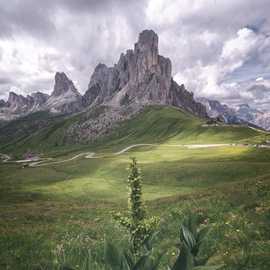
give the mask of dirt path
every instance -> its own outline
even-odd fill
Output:
[[[76,155],[70,158],[61,160],[54,161],[53,158],[45,158],[37,160],[29,159],[12,161],[10,156],[5,154],[0,153],[0,157],[2,160],[2,162],[17,163],[21,163],[25,164],[25,163],[30,167],[38,167],[57,164],[65,163],[82,157],[87,159],[100,158],[117,156],[125,153],[134,148],[145,146],[151,146],[172,147],[183,147],[189,149],[209,148],[218,147],[232,146],[236,147],[238,146],[242,146],[244,145],[234,144],[179,144],[175,145],[165,144],[135,144],[127,147],[117,152],[111,154],[105,155],[97,155],[93,152],[84,152]],[[245,146],[249,146],[251,145],[247,145]]]
[[[9,155],[0,153],[0,158],[2,161],[3,162],[8,162],[11,158]]]

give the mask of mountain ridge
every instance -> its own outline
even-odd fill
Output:
[[[270,130],[270,113],[264,112],[253,107],[248,104],[240,104],[234,108],[231,107],[216,100],[213,100],[202,97],[196,99],[205,105],[209,117],[214,118],[218,118],[228,124],[243,124],[254,125],[261,128],[266,130]]]
[[[37,106],[33,106],[30,96],[26,97],[12,93],[11,98],[15,94],[17,102],[1,102],[1,108],[0,119],[6,120],[11,120],[35,111],[47,110],[53,113],[71,114],[82,111],[86,108],[104,105],[114,109],[128,106],[136,112],[146,105],[171,105],[182,108],[200,117],[207,117],[206,111],[203,105],[195,101],[192,93],[188,92],[183,85],[178,85],[172,78],[172,68],[170,59],[159,55],[158,42],[158,35],[152,30],[144,30],[139,35],[138,41],[135,44],[133,49],[130,49],[120,55],[118,62],[113,67],[108,67],[101,63],[97,65],[90,79],[88,88],[83,96],[78,92],[71,80],[62,72],[55,73],[55,84],[51,95],[39,99]],[[5,119],[5,112],[7,116]]]

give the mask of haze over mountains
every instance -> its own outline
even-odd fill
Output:
[[[108,67],[104,64],[98,64],[95,69],[91,77],[87,90],[84,95],[80,94],[66,74],[57,72],[55,76],[55,86],[50,96],[41,92],[37,92],[27,96],[18,95],[10,91],[8,101],[0,100],[0,120],[11,120],[38,111],[48,111],[55,114],[72,114],[101,106],[105,106],[106,110],[102,116],[104,127],[129,117],[146,105],[160,104],[161,105],[170,105],[179,107],[200,117],[220,117],[227,123],[242,123],[250,122],[266,129],[270,129],[270,115],[269,113],[253,109],[246,104],[238,106],[240,108],[231,108],[216,101],[203,98],[194,99],[193,93],[187,91],[184,85],[179,85],[172,79],[172,67],[170,59],[159,55],[158,42],[158,36],[153,30],[145,30],[139,34],[138,42],[134,44],[134,49],[127,50],[126,53],[122,53],[117,63],[113,67]],[[265,95],[267,90],[255,87],[250,89],[251,93],[255,91],[257,96]]]
[[[216,118],[221,118],[225,123],[232,124],[244,124],[249,123],[270,131],[270,112],[259,110],[254,108],[247,104],[241,104],[235,107],[231,107],[225,104],[223,104],[216,100],[211,100],[206,98],[197,98],[198,101],[205,105],[209,117]]]

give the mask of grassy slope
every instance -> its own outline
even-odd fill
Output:
[[[262,140],[264,135],[246,127],[233,127],[229,126],[215,127],[203,127],[204,121],[178,109],[171,107],[152,106],[147,108],[133,119],[123,122],[120,126],[115,129],[111,135],[100,139],[90,145],[70,145],[65,143],[64,132],[68,126],[79,121],[84,115],[84,113],[66,118],[60,117],[50,119],[48,126],[41,128],[36,128],[35,121],[31,119],[32,126],[28,127],[26,123],[30,123],[28,118],[13,122],[5,128],[4,132],[9,136],[5,140],[0,140],[0,150],[3,152],[21,154],[28,150],[32,150],[50,154],[51,155],[84,150],[88,149],[104,149],[119,150],[119,146],[126,146],[137,143],[161,143],[166,141],[172,143],[225,143],[245,141],[249,140],[254,141],[258,141]],[[47,116],[34,114],[33,116],[37,121],[41,121]],[[23,131],[24,127],[29,129],[27,135]],[[11,139],[10,144],[6,141],[11,135]],[[19,132],[14,132],[16,126]]]
[[[188,113],[172,107],[148,107],[143,113],[139,114],[136,118],[126,122],[117,130],[112,138],[114,142],[118,143],[149,142],[147,143],[156,142],[165,142],[163,141],[182,143],[228,143],[250,139],[255,140],[256,138],[261,136],[261,134],[253,130],[246,127],[234,127],[230,126],[210,127],[202,127],[205,121],[194,116]]]
[[[98,159],[79,159],[67,163],[37,168],[28,168],[22,169],[20,165],[8,164],[0,164],[0,254],[0,258],[3,265],[10,264],[12,269],[33,269],[32,265],[51,258],[50,250],[56,245],[63,234],[87,233],[91,240],[91,245],[95,245],[103,234],[109,221],[111,210],[126,207],[126,182],[127,173],[126,169],[131,155],[137,157],[143,171],[144,187],[144,196],[153,212],[162,215],[177,205],[181,205],[183,198],[197,198],[205,194],[210,197],[217,194],[234,192],[234,186],[240,183],[252,183],[258,179],[268,181],[270,174],[270,151],[266,149],[259,149],[243,147],[226,147],[207,149],[166,148],[165,144],[200,143],[217,143],[240,142],[261,140],[265,136],[253,130],[242,127],[202,127],[203,121],[173,108],[156,107],[147,109],[133,120],[127,121],[109,137],[103,139],[91,146],[77,146],[73,149],[66,147],[51,147],[50,143],[64,127],[59,127],[48,134],[47,130],[38,131],[33,138],[33,146],[26,139],[27,147],[37,146],[42,143],[42,148],[61,155],[64,151],[83,151],[93,150],[99,152],[110,152],[120,150],[128,145],[136,143],[161,143],[161,146],[137,148],[123,155]],[[242,191],[237,191],[243,198],[241,204],[236,200],[234,207],[239,207],[249,201],[249,195]],[[48,135],[46,141],[40,141],[44,133]],[[171,236],[175,238],[178,231],[174,230]],[[25,147],[20,142],[16,147]],[[15,253],[18,258],[14,260]],[[26,266],[28,262],[31,267]]]

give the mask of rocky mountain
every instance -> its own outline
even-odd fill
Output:
[[[180,107],[201,117],[207,117],[206,111],[204,106],[193,99],[193,94],[187,91],[183,85],[179,86],[172,78],[172,69],[170,59],[164,57],[159,55],[158,44],[158,36],[153,30],[144,30],[139,36],[139,38],[133,49],[127,50],[126,54],[122,53],[117,64],[112,67],[108,67],[104,64],[98,64],[92,76],[86,92],[83,98],[83,102],[85,106],[95,106],[103,104],[112,107],[119,107],[133,104],[134,108],[152,104],[171,105]]]
[[[21,113],[26,112],[31,105],[31,99],[28,98],[21,95],[17,95],[16,93],[10,91],[8,100],[7,102],[8,106],[13,112],[17,113]]]
[[[263,115],[264,113],[258,110],[251,107],[247,104],[240,104],[240,105],[236,107],[236,112],[238,117],[242,119],[244,119],[249,122],[255,122],[257,118]]]
[[[216,100],[212,100],[202,97],[196,99],[205,106],[207,111],[208,116],[212,118],[218,118],[222,119],[225,123],[232,124],[236,124],[243,123],[243,120],[238,117],[236,110],[230,107],[225,104],[221,104],[220,102]]]
[[[255,122],[256,124],[257,125],[264,128],[265,129],[269,131],[270,131],[270,113],[268,112],[263,113],[262,115],[260,115],[257,117]]]
[[[5,100],[2,100],[1,98],[0,103],[0,108],[7,106],[6,105],[6,104]]]
[[[270,114],[254,109],[246,104],[233,108],[216,100],[212,100],[204,98],[194,98],[193,93],[187,91],[184,85],[179,85],[172,79],[172,66],[169,58],[159,55],[158,40],[157,34],[151,30],[143,30],[133,48],[121,54],[117,63],[110,67],[100,63],[96,67],[90,79],[87,89],[83,97],[78,91],[71,80],[64,73],[56,72],[55,77],[55,83],[51,96],[38,91],[25,97],[11,92],[7,101],[0,100],[0,119],[10,120],[36,112],[41,112],[41,114],[35,114],[33,125],[41,128],[53,125],[54,121],[65,121],[65,126],[61,135],[63,143],[86,143],[107,134],[123,121],[129,119],[139,112],[147,105],[174,106],[202,118],[222,118],[225,123],[234,124],[246,124],[251,123],[270,130]],[[80,113],[68,121],[66,114]],[[265,92],[265,90],[256,88],[249,91],[261,91]],[[28,119],[33,119],[25,116],[23,123]],[[15,133],[13,124],[11,131]],[[30,129],[25,127],[26,132]]]
[[[33,105],[33,98],[30,96],[25,97],[21,95],[17,95],[16,93],[10,91],[9,96],[7,102],[3,102],[1,103],[0,112],[0,119],[3,120],[11,120],[18,117],[22,116],[30,112]]]
[[[48,111],[54,113],[59,113],[68,114],[80,111],[82,108],[82,97],[75,87],[72,81],[63,73],[59,73],[57,72],[55,76],[55,82],[54,89],[51,95],[46,94],[41,92],[36,92],[26,96],[20,95],[10,91],[7,103],[3,100],[0,101],[0,120],[12,120],[19,117],[27,115],[27,114],[39,111]]]
[[[253,108],[247,104],[240,104],[236,109],[237,116],[241,119],[260,127],[266,130],[270,130],[270,112],[259,110],[255,108]]]
[[[159,54],[157,34],[151,30],[144,30],[139,36],[138,40],[135,44],[133,49],[128,50],[120,55],[118,62],[114,66],[109,67],[104,64],[98,64],[95,69],[90,79],[88,88],[82,97],[73,84],[73,82],[63,73],[56,72],[54,88],[50,96],[43,94],[39,92],[26,97],[10,92],[10,97],[0,110],[0,117],[9,115],[9,119],[39,111],[45,111],[55,114],[62,114],[63,115],[81,112],[76,121],[74,121],[65,127],[64,141],[69,142],[85,142],[95,140],[96,137],[106,134],[118,124],[122,121],[132,117],[147,105],[166,105],[178,107],[197,116],[204,118],[208,118],[205,106],[195,100],[193,94],[185,89],[185,85],[179,85],[172,79],[172,67],[170,59],[164,57]]]
[[[42,109],[42,107],[46,102],[49,98],[50,96],[41,92],[36,92],[32,94],[30,95],[32,96],[28,96],[31,100],[32,98],[32,106],[31,111],[37,111],[41,109]]]
[[[53,113],[72,113],[80,111],[87,107],[91,107],[104,105],[114,109],[129,106],[137,111],[143,106],[152,104],[171,105],[180,107],[192,113],[201,117],[208,117],[204,106],[194,100],[193,94],[187,91],[183,85],[179,85],[173,80],[171,63],[170,59],[164,57],[159,55],[157,34],[151,30],[144,30],[139,36],[139,38],[133,49],[127,50],[126,54],[122,53],[117,64],[112,67],[108,67],[104,64],[98,64],[95,69],[91,77],[88,88],[83,97],[79,93],[70,79],[63,73],[57,72],[55,76],[55,83],[54,88],[50,96],[38,92],[26,97],[11,92],[9,100],[1,105],[3,119],[5,114],[11,116],[5,118],[14,118],[34,111],[43,110],[47,110]]]
[[[218,100],[210,100],[206,98],[198,98],[198,101],[205,105],[207,112],[210,117],[215,118],[220,117],[225,123],[232,124],[252,124],[267,130],[270,130],[270,113],[268,112],[261,111],[257,109],[253,108],[247,104],[241,104],[233,108],[230,107],[225,104],[221,104]]]
[[[54,88],[50,96],[39,91],[24,97],[11,91],[7,101],[0,100],[0,120],[10,120],[39,111],[47,111],[54,114],[71,114],[84,111],[80,119],[66,128],[66,140],[85,141],[93,140],[97,136],[105,134],[119,122],[131,117],[147,105],[166,105],[179,107],[193,114],[203,118],[212,117],[222,118],[225,123],[239,124],[250,123],[270,130],[270,113],[258,110],[246,104],[233,108],[214,100],[203,98],[194,99],[193,93],[186,90],[184,85],[179,85],[172,79],[172,67],[170,59],[160,55],[158,45],[158,36],[153,30],[143,30],[133,48],[121,54],[117,63],[112,68],[101,63],[97,65],[90,79],[87,90],[83,96],[78,92],[71,80],[64,73],[56,72]],[[256,86],[249,89],[258,99],[266,95],[266,88]]]
[[[82,108],[82,97],[81,95],[75,87],[72,81],[67,77],[65,73],[61,73],[57,72],[55,76],[55,82],[53,92],[45,103],[43,107],[44,110],[48,110],[53,113],[63,113],[68,114],[80,111]]]
[[[158,36],[153,30],[144,30],[139,36],[138,40],[133,49],[127,50],[125,54],[122,53],[117,63],[112,67],[108,67],[104,64],[98,64],[95,69],[91,77],[88,88],[83,97],[83,105],[90,110],[77,122],[68,127],[66,131],[68,140],[72,139],[77,142],[86,141],[92,141],[97,137],[106,134],[120,122],[133,116],[143,108],[148,105],[169,105],[179,107],[200,117],[208,117],[205,107],[200,103],[195,101],[192,93],[188,92],[183,85],[179,85],[172,79],[171,60],[158,54]],[[96,118],[92,116],[94,110]]]

